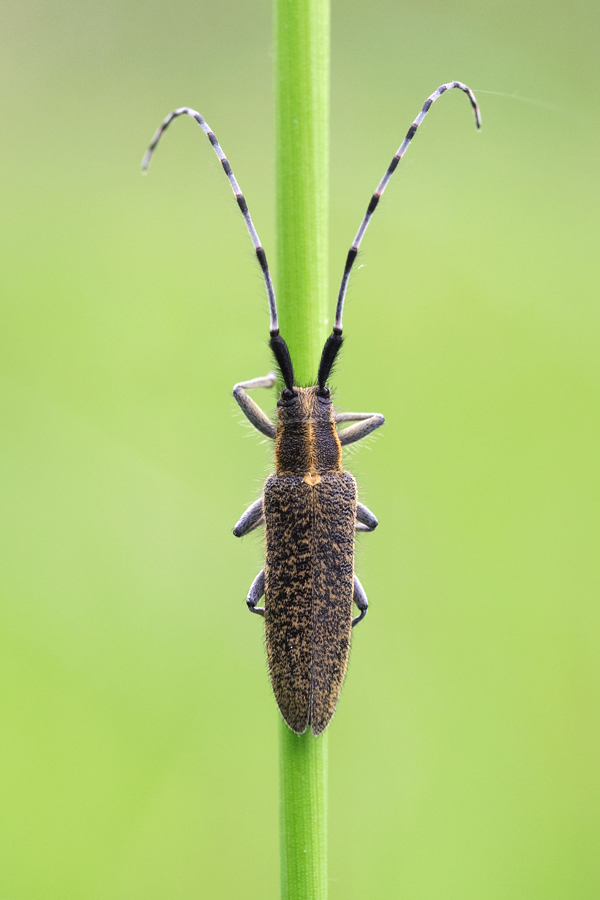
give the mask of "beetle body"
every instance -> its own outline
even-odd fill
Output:
[[[366,595],[354,571],[354,531],[374,531],[378,520],[357,498],[356,482],[342,467],[342,448],[366,437],[385,422],[378,413],[334,413],[327,381],[342,344],[342,315],[349,277],[366,229],[388,183],[433,103],[445,92],[456,87],[468,95],[478,129],[481,123],[478,105],[470,88],[457,81],[440,86],[425,102],[388,167],[370,201],[347,256],[338,296],[333,330],[323,349],[315,386],[295,386],[292,361],[286,344],[279,332],[276,298],[267,260],[244,197],[216,137],[199,112],[184,106],[169,114],[155,134],[141,166],[145,171],[158,141],[173,119],[184,114],[194,118],[208,137],[228,179],[249,232],[264,279],[270,310],[270,342],[284,385],[277,404],[277,426],[273,423],[245,391],[272,387],[278,379],[276,373],[234,385],[233,394],[243,413],[257,430],[275,442],[275,473],[268,478],[262,496],[247,509],[232,531],[239,538],[261,525],[265,525],[266,564],[252,583],[246,602],[251,612],[264,616],[270,678],[280,710],[289,727],[300,734],[310,727],[315,735],[322,733],[333,716],[346,672],[352,628],[365,618],[368,606]],[[358,607],[359,615],[352,619],[352,603]],[[338,431],[339,424],[352,423]],[[264,608],[257,604],[265,596]]]
[[[296,388],[296,397],[279,406],[275,455],[276,473],[267,480],[264,490],[264,509],[266,548],[265,579],[265,628],[270,677],[277,702],[287,725],[300,734],[310,725],[314,734],[320,734],[333,716],[346,671],[352,625],[354,535],[357,504],[357,489],[353,477],[342,469],[342,450],[333,416],[330,397],[322,398],[315,387],[304,390]]]
[[[283,717],[291,729],[302,734],[309,725],[316,736],[326,728],[336,709],[347,666],[352,628],[365,617],[369,603],[353,568],[355,531],[373,531],[378,520],[357,498],[356,481],[342,466],[342,446],[360,440],[384,423],[384,417],[376,413],[334,413],[329,390],[325,385],[284,388],[277,405],[276,427],[246,393],[246,389],[271,386],[275,381],[275,372],[266,377],[234,386],[234,396],[253,426],[275,441],[275,473],[267,479],[262,496],[250,506],[233,529],[239,537],[265,524],[266,565],[253,582],[246,600],[250,611],[264,616],[269,670],[273,690]],[[275,343],[282,370],[291,378],[284,351]],[[359,616],[352,618],[353,601],[359,609]],[[356,422],[339,432],[339,423]],[[264,608],[257,604],[264,595]]]

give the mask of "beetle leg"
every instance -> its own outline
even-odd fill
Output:
[[[277,377],[275,372],[271,372],[266,376],[254,379],[236,384],[233,389],[233,395],[244,414],[255,428],[263,434],[274,440],[276,435],[276,428],[260,407],[250,398],[246,392],[247,389],[261,388],[268,388],[274,385]]]
[[[374,531],[378,524],[378,520],[368,508],[363,504],[359,502],[357,505],[355,530],[361,532],[370,532]]]
[[[253,613],[263,616],[265,611],[263,607],[256,607],[258,602],[264,594],[265,584],[265,570],[263,568],[253,581],[248,594],[246,602],[249,610]]]
[[[339,432],[338,435],[341,445],[344,446],[358,441],[369,435],[375,430],[383,425],[385,421],[384,416],[378,413],[356,413],[348,412],[346,413],[338,413],[334,417],[336,423],[349,422],[355,422],[357,423]]]
[[[246,535],[260,525],[264,523],[263,504],[263,498],[261,497],[256,501],[246,510],[233,529],[234,536],[239,537]]]
[[[364,590],[357,576],[354,574],[354,589],[353,600],[360,612],[360,615],[352,619],[352,627],[355,627],[366,616],[368,608],[368,601]]]

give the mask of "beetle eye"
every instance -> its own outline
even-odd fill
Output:
[[[285,388],[281,394],[281,400],[288,401],[292,399],[297,396],[295,392],[289,388]]]
[[[324,386],[318,390],[318,396],[324,399],[329,399],[330,395],[330,391],[328,387]]]

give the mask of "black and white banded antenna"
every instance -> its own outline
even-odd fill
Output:
[[[270,345],[275,355],[287,387],[291,389],[293,385],[293,370],[287,346],[279,334],[277,307],[273,284],[265,253],[250,215],[246,201],[229,163],[214,133],[200,113],[190,107],[181,107],[170,113],[164,120],[154,135],[142,161],[142,172],[147,171],[152,155],[162,135],[174,119],[182,115],[188,115],[198,123],[208,138],[226,174],[243,217],[262,271],[268,298],[270,318]]]
[[[333,332],[326,344],[323,353],[323,363],[325,356],[333,359],[341,346],[342,338],[342,320],[344,303],[349,277],[361,243],[373,214],[388,183],[400,160],[408,148],[415,134],[433,103],[446,91],[457,88],[465,92],[470,100],[474,113],[477,129],[481,128],[481,114],[475,96],[469,87],[459,81],[455,81],[441,86],[431,95],[426,100],[420,112],[411,125],[401,145],[392,160],[370,201],[367,210],[358,230],[348,254],[337,300],[335,322]]]

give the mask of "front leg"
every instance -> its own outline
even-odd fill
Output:
[[[250,398],[246,392],[247,389],[261,388],[270,388],[275,384],[277,377],[276,372],[271,372],[266,376],[236,384],[233,389],[233,395],[244,414],[255,428],[263,434],[274,440],[276,435],[276,429],[274,425],[259,406]]]
[[[338,413],[334,417],[336,423],[349,422],[355,422],[358,423],[338,432],[338,435],[341,445],[345,446],[363,439],[384,424],[385,420],[383,415],[376,413],[356,413],[349,412],[345,413]]]

